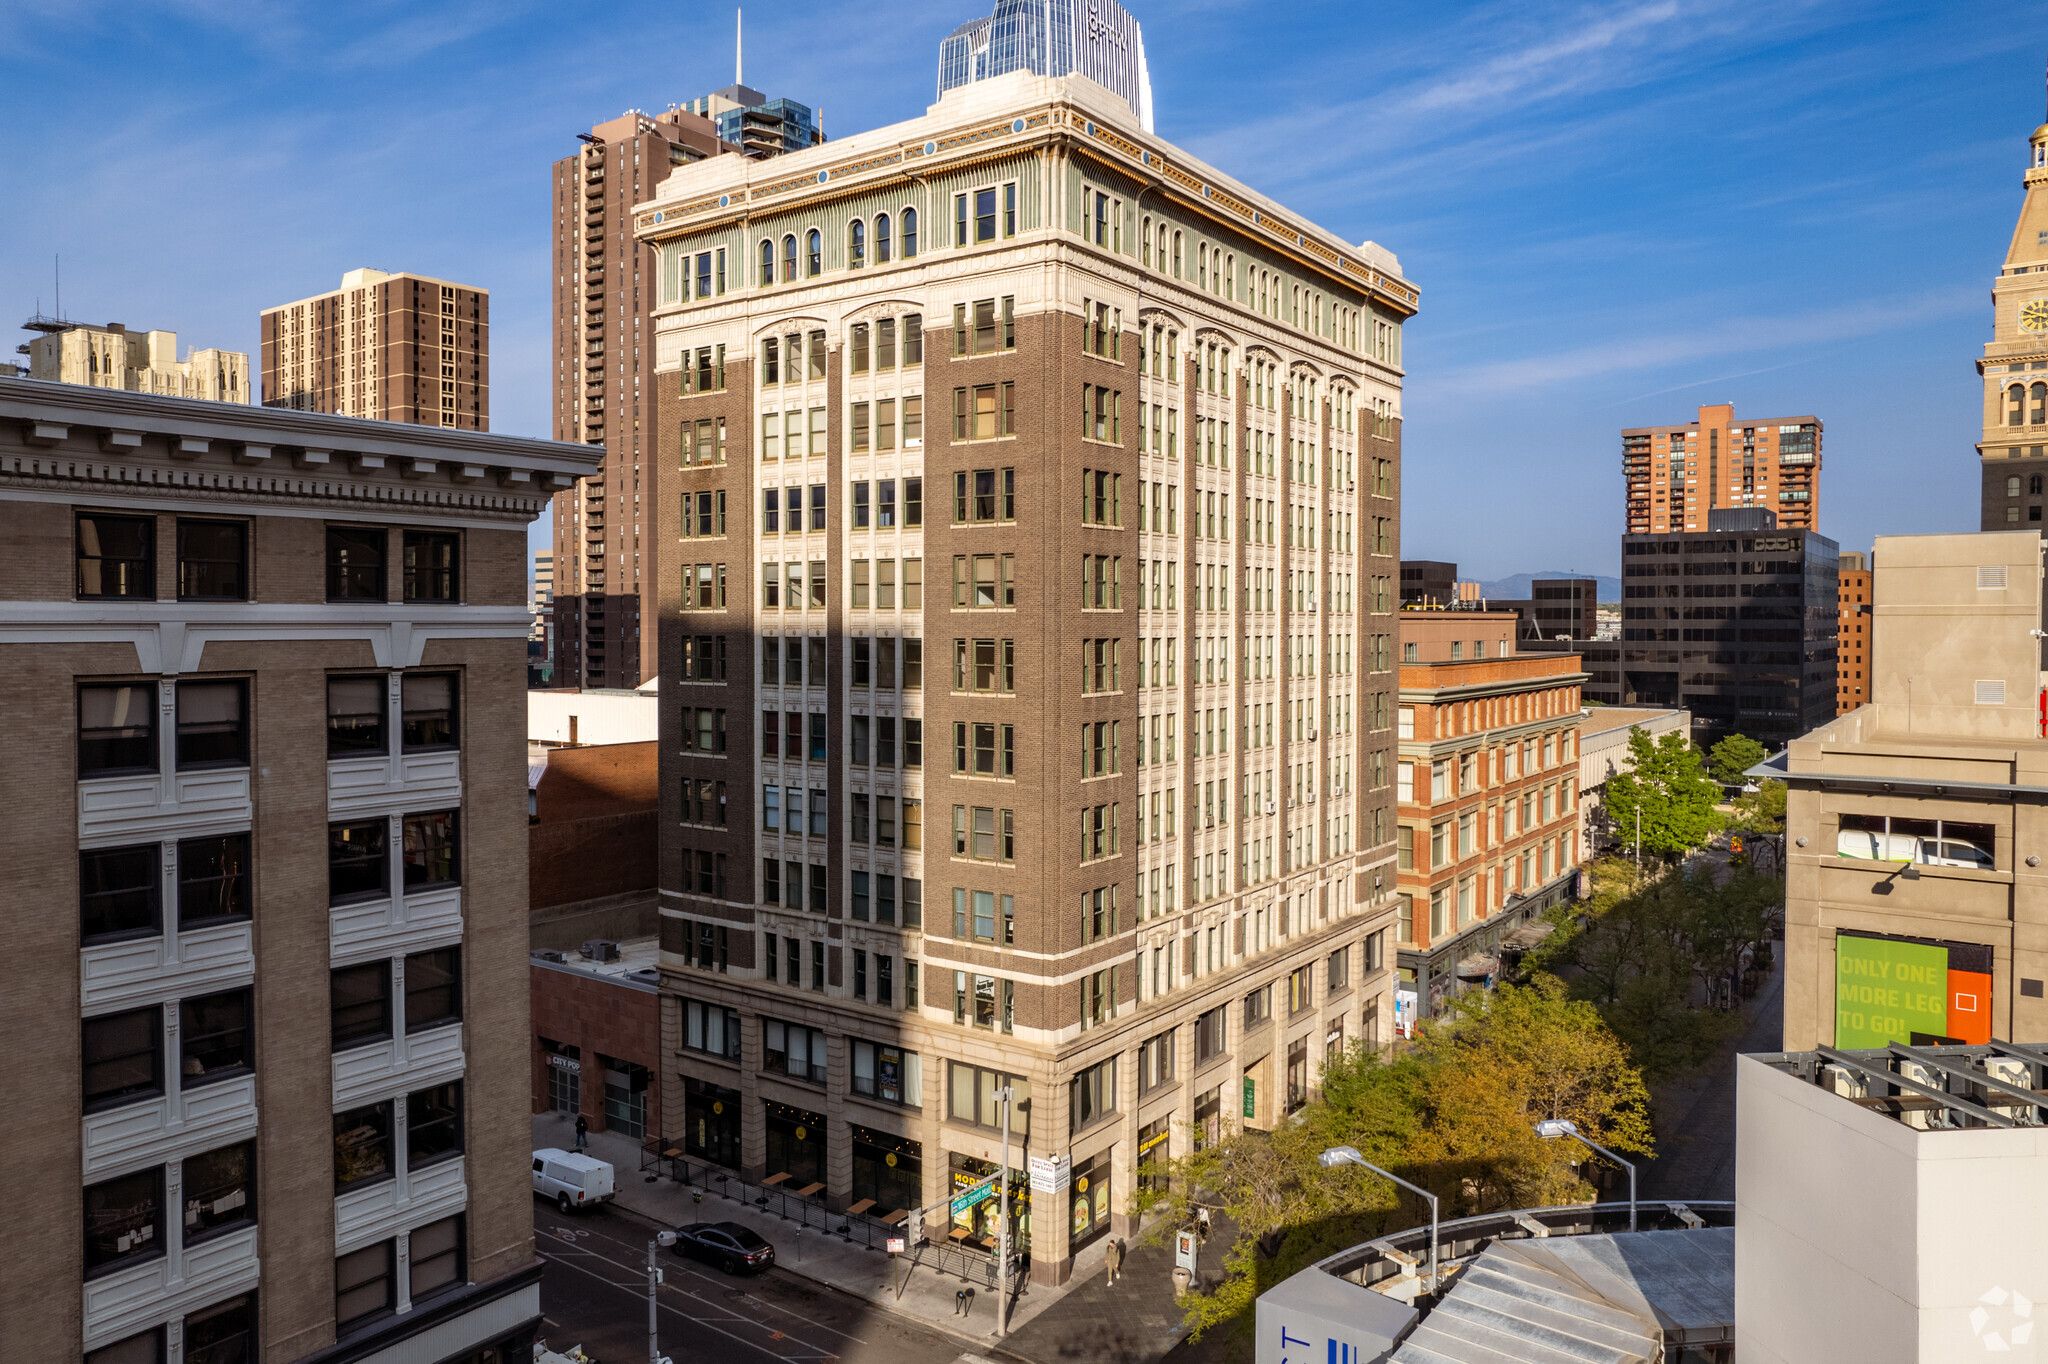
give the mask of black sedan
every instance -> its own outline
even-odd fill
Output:
[[[716,1265],[728,1274],[764,1271],[774,1264],[775,1257],[773,1245],[748,1227],[732,1222],[688,1224],[677,1228],[673,1252]]]

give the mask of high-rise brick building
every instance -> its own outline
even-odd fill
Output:
[[[1862,552],[1842,552],[1838,558],[1839,633],[1837,639],[1837,714],[1842,714],[1868,703],[1872,696],[1870,644],[1873,606],[1873,572]]]
[[[1626,535],[1706,530],[1709,510],[1758,508],[1770,510],[1784,530],[1800,531],[1817,529],[1822,423],[1814,416],[1736,419],[1732,404],[1701,405],[1696,421],[1682,425],[1625,429],[1622,433],[1625,486]]]
[[[0,1117],[20,1196],[9,1217],[18,1245],[0,1276],[0,1354],[13,1361],[429,1360],[492,1364],[526,1361],[540,1310],[530,1193],[526,817],[523,794],[526,530],[547,497],[593,462],[583,447],[268,408],[0,378],[0,573],[10,586],[0,612],[9,787],[19,795],[0,831],[11,913],[0,971],[0,1027],[16,1046],[18,1089]]]
[[[340,289],[264,310],[261,316],[261,402],[267,406],[478,431],[489,430],[489,292],[409,272],[394,274],[367,268],[347,271]]]
[[[722,157],[676,170],[634,221],[658,264],[643,281],[654,318],[655,457],[672,485],[647,526],[677,560],[661,577],[662,930],[668,1133],[691,1155],[876,1213],[927,1206],[927,1234],[944,1241],[948,1192],[996,1168],[1002,1086],[1014,1088],[1012,1166],[1037,1172],[1013,1206],[1035,1276],[1063,1279],[1079,1246],[1131,1223],[1128,1198],[1149,1164],[1235,1126],[1271,1127],[1307,1100],[1334,1049],[1391,1037],[1400,334],[1419,297],[1383,247],[1348,243],[1141,129],[1133,109],[1094,83],[1016,73],[950,90],[924,117],[764,162]],[[961,1238],[980,1245],[1001,1213],[986,1202],[955,1219]]]

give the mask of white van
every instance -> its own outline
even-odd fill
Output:
[[[611,1164],[580,1153],[551,1148],[533,1151],[532,1177],[533,1191],[542,1197],[552,1199],[564,1214],[578,1207],[589,1207],[615,1198],[615,1173]]]

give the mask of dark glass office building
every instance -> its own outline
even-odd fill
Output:
[[[1685,707],[1692,712],[1695,740],[1705,745],[1736,731],[1777,747],[1834,717],[1838,621],[1837,544],[1811,531],[1779,530],[1771,511],[1747,508],[1712,511],[1706,531],[1633,534],[1623,536],[1624,615],[1617,702],[1626,705]]]

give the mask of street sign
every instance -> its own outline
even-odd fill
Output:
[[[906,1242],[904,1238],[897,1237],[886,1239],[886,1249],[888,1253],[893,1254],[903,1253],[906,1248]]]
[[[952,1200],[950,1206],[951,1214],[956,1217],[967,1212],[980,1203],[995,1196],[995,1185],[992,1179],[971,1188]]]

